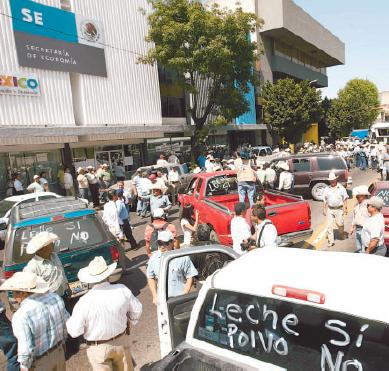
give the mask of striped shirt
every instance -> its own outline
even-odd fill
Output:
[[[12,321],[12,326],[14,334],[18,341],[18,360],[21,366],[25,368],[31,368],[34,360],[61,342],[65,340],[66,334],[65,322],[70,317],[65,308],[63,300],[56,294],[50,292],[45,294],[33,294],[21,302],[20,307],[13,316]]]

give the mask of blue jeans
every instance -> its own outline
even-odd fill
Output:
[[[364,248],[363,248],[361,232],[362,232],[362,228],[356,228],[355,232],[355,236],[356,250],[358,253],[364,253]]]
[[[255,186],[255,182],[239,182],[238,184],[239,202],[245,202],[246,197],[246,193],[250,204],[250,206],[253,206],[254,202]]]
[[[14,337],[10,321],[9,321],[4,312],[0,314],[0,348],[4,353],[7,358],[7,362],[6,371],[20,371],[20,366],[17,360],[17,339]]]

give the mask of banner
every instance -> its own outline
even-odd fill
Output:
[[[53,7],[44,5],[28,0],[10,0],[14,35],[19,65],[29,67],[94,75],[107,77],[104,48],[103,28],[101,22]]]
[[[40,87],[38,79],[36,76],[15,74],[9,75],[0,75],[0,94],[14,95],[35,96],[40,96]]]

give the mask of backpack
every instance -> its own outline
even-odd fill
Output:
[[[156,228],[153,224],[149,224],[150,227],[154,229],[153,230],[151,234],[150,243],[150,250],[153,252],[158,250],[158,232],[163,231],[165,231],[167,227],[169,224],[167,221],[162,227],[158,228]]]

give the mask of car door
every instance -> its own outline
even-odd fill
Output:
[[[238,258],[239,256],[233,249],[218,245],[206,245],[187,248],[163,253],[161,259],[157,293],[158,291],[158,300],[157,309],[159,336],[160,340],[161,356],[165,356],[185,339],[192,309],[197,297],[203,281],[217,270],[222,268],[229,262]],[[193,279],[193,285],[189,293],[177,296],[169,295],[168,291],[176,278],[176,270],[180,262],[185,266],[192,264],[197,271],[197,275]]]
[[[308,189],[311,182],[312,176],[312,171],[310,158],[291,158],[292,171],[294,176],[294,189],[295,193],[301,194]]]

